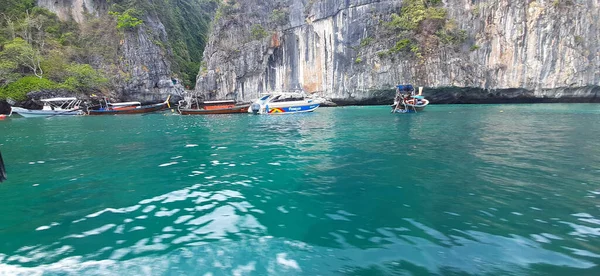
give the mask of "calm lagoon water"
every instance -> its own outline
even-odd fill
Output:
[[[390,114],[388,106],[321,108],[314,113],[285,116],[226,115],[220,116],[178,116],[170,114],[36,119],[12,119],[0,122],[0,144],[9,179],[0,185],[0,275],[267,275],[383,275],[398,274],[427,275],[600,275],[600,104],[541,104],[537,105],[470,105],[432,106],[420,114]]]

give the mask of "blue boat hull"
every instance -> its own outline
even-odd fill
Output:
[[[311,112],[318,108],[320,104],[309,104],[307,105],[303,105],[286,107],[282,107],[268,108],[268,114],[278,115],[283,114],[289,114],[307,112]]]

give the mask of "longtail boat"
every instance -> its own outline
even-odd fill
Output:
[[[41,110],[37,110],[27,109],[19,107],[11,107],[11,114],[16,113],[26,118],[41,117],[65,116],[82,115],[85,113],[82,110],[82,101],[76,98],[72,97],[68,97],[64,98],[58,98],[42,99],[41,102],[43,102],[43,107]]]
[[[410,85],[398,85],[396,88],[396,94],[394,102],[391,106],[392,106],[392,113],[415,113],[423,111],[430,102],[422,96],[423,87],[419,87],[419,93],[420,94],[416,95],[414,86]]]
[[[234,101],[209,101],[200,103],[196,108],[183,108],[179,107],[178,110],[181,115],[196,115],[219,114],[248,113],[249,104],[243,105],[236,105]]]
[[[100,104],[100,109],[88,109],[88,115],[101,115],[134,114],[138,114],[154,112],[159,111],[165,109],[169,106],[170,94],[164,102],[150,105],[143,105],[139,102],[132,102],[112,103],[105,99],[104,98],[105,105]]]
[[[184,96],[184,100],[179,101],[178,108],[178,112],[182,115],[199,115],[220,114],[224,114],[247,113],[250,106],[249,104],[238,104],[233,100],[207,101],[201,101],[202,97],[196,94],[194,95],[188,94]]]

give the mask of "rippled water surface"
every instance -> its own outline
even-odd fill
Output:
[[[7,165],[8,181],[0,184],[0,274],[89,275],[266,275],[387,275],[391,274],[492,275],[600,275],[600,105],[573,104],[507,105],[432,106],[420,114],[390,114],[388,107],[319,108],[315,113],[290,116],[178,116],[166,114],[123,116],[0,120],[0,147]]]

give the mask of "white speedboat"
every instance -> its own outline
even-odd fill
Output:
[[[44,99],[40,100],[44,103],[42,110],[33,110],[17,107],[11,107],[11,113],[16,113],[26,118],[37,117],[64,116],[83,115],[84,113],[81,108],[82,101],[76,98],[72,98],[58,98]]]
[[[248,111],[249,113],[260,114],[266,114],[273,115],[312,112],[320,106],[320,101],[316,99],[308,97],[306,94],[300,93],[278,93],[274,94],[268,94],[255,101],[250,107]]]

